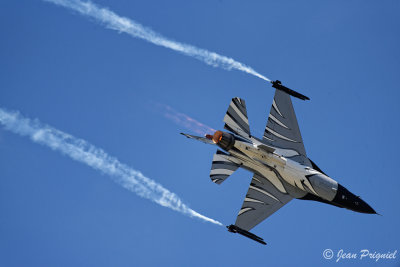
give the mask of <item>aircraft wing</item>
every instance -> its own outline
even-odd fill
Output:
[[[235,225],[247,231],[251,230],[254,227],[270,216],[287,203],[293,198],[288,194],[284,194],[277,190],[266,178],[261,176],[257,174],[254,174],[249,188],[244,201],[242,207],[239,212],[236,220]]]
[[[311,167],[311,164],[307,157],[302,138],[295,113],[290,96],[286,93],[280,90],[276,90],[272,106],[269,115],[263,138],[263,142],[277,148],[275,152],[276,153],[282,156],[290,158],[304,165]]]

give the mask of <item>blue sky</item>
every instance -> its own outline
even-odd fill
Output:
[[[372,265],[399,266],[400,260],[361,261],[357,260],[325,260],[321,253],[326,249],[356,253],[363,249],[384,253],[399,250],[399,197],[398,160],[399,104],[398,77],[400,61],[399,17],[400,5],[397,1],[338,1],[334,2],[262,1],[108,1],[95,2],[151,28],[169,38],[213,51],[244,63],[269,78],[282,80],[286,85],[310,97],[312,101],[293,100],[308,155],[328,174],[364,200],[383,216],[360,214],[319,203],[294,200],[252,231],[268,242],[266,247],[245,238],[228,233],[224,228],[182,215],[139,197],[114,183],[108,176],[0,127],[0,266],[254,266],[333,265]],[[25,117],[34,118],[91,143],[174,192],[195,210],[225,224],[234,223],[251,178],[251,173],[239,170],[220,186],[211,183],[208,175],[214,148],[184,138],[178,133],[191,131],[165,118],[156,107],[156,103],[167,105],[215,129],[223,128],[222,120],[231,98],[237,96],[246,100],[251,131],[255,135],[262,136],[274,91],[265,81],[237,70],[228,71],[212,67],[192,58],[109,29],[70,10],[42,1],[7,1],[0,2],[0,108],[20,111]]]

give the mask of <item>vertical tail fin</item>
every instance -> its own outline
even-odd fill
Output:
[[[250,137],[250,131],[245,101],[235,96],[232,100],[229,106],[226,114],[224,118],[225,125],[224,128],[234,133],[244,137]]]

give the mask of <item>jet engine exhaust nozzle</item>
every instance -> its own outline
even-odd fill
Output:
[[[206,139],[207,138],[211,140],[216,144],[223,149],[227,151],[233,147],[235,142],[235,139],[232,134],[224,132],[218,130],[212,135],[206,135]]]

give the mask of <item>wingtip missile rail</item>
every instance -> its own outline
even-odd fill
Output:
[[[285,92],[290,95],[300,99],[303,100],[310,100],[310,98],[289,88],[283,85],[282,85],[281,81],[277,80],[275,81],[269,81],[272,83],[272,87],[273,87],[284,92]]]
[[[238,233],[255,241],[264,245],[266,245],[266,242],[262,239],[264,238],[258,237],[258,236],[243,229],[235,225],[228,225],[230,226],[226,226],[229,232],[236,233]]]

